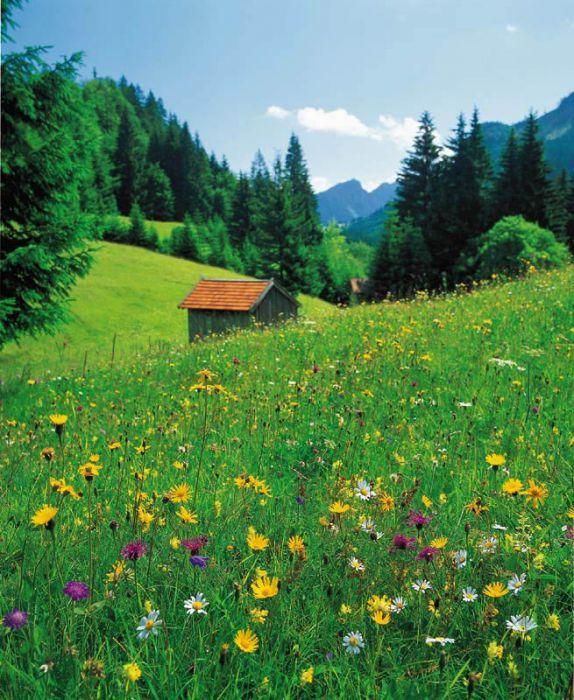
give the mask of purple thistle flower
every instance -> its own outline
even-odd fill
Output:
[[[416,559],[421,560],[428,562],[432,561],[435,555],[439,553],[440,549],[430,546],[425,547],[417,554]]]
[[[190,558],[190,562],[192,566],[202,569],[206,569],[208,561],[208,557],[204,556],[196,555],[192,555]]]
[[[78,581],[70,581],[65,584],[62,592],[72,600],[77,601],[84,600],[90,596],[90,590],[88,585],[82,582]]]
[[[145,542],[141,541],[135,541],[127,544],[123,547],[121,551],[121,555],[124,559],[129,560],[137,560],[141,558],[146,554],[148,550],[148,546]]]
[[[5,614],[2,621],[3,625],[14,631],[19,629],[26,625],[28,621],[28,613],[14,608],[13,610]]]
[[[297,495],[295,499],[298,505],[304,505],[305,501],[304,497],[300,495]]]
[[[416,538],[401,534],[396,534],[393,538],[391,547],[389,551],[394,552],[392,551],[412,549],[416,546]]]
[[[198,554],[202,548],[208,544],[208,536],[202,535],[195,538],[189,539],[185,539],[181,541],[181,546],[182,546],[190,551],[192,555]]]
[[[426,516],[419,511],[410,510],[407,522],[410,525],[415,527],[420,530],[423,526],[427,525],[431,522],[432,518]]]

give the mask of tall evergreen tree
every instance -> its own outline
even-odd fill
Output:
[[[174,209],[174,199],[170,181],[166,174],[158,163],[151,163],[147,168],[143,178],[143,182],[139,202],[146,216],[150,219],[164,221],[169,220],[173,217]]]
[[[521,171],[519,147],[515,131],[511,129],[500,160],[500,169],[495,181],[492,196],[490,221],[495,222],[508,215],[517,215],[521,213],[522,201]]]
[[[439,163],[440,149],[435,140],[435,128],[431,115],[425,111],[419,122],[419,129],[412,148],[404,160],[398,176],[397,203],[398,214],[401,219],[410,219],[413,225],[420,230],[427,245],[434,257],[435,253],[439,256],[443,245],[437,232],[437,223],[439,203]]]
[[[147,138],[134,113],[132,107],[126,105],[121,114],[116,149],[114,156],[115,168],[118,179],[117,201],[120,212],[125,215],[129,213],[132,206],[141,197],[145,170],[147,147]]]
[[[520,138],[519,159],[521,194],[520,212],[525,218],[542,226],[546,226],[546,200],[548,193],[548,168],[544,156],[544,146],[538,134],[539,129],[535,114],[531,111],[527,118],[524,130]]]
[[[292,132],[289,141],[288,148],[285,159],[285,174],[289,188],[294,218],[301,230],[302,239],[305,245],[310,246],[320,245],[323,235],[319,219],[316,196],[311,185],[308,169],[300,142],[297,136]]]
[[[235,249],[241,250],[247,237],[252,237],[253,230],[252,209],[252,197],[249,179],[246,174],[240,172],[232,203],[232,211],[229,229],[229,234],[231,243]]]
[[[547,200],[547,209],[546,216],[548,224],[548,228],[553,232],[558,240],[564,243],[568,243],[568,234],[570,185],[565,169],[558,176],[551,184]]]
[[[65,302],[75,281],[87,273],[90,263],[89,239],[92,234],[90,221],[81,210],[81,191],[90,181],[89,145],[83,126],[87,107],[75,81],[80,60],[79,54],[52,67],[43,61],[41,48],[28,48],[22,53],[2,53],[2,206],[0,214],[0,346],[23,335],[51,330],[65,315]],[[2,35],[5,42],[14,24],[11,11],[20,4],[8,1],[2,3]]]

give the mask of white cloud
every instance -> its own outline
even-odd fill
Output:
[[[290,116],[291,112],[279,106],[272,105],[267,108],[266,112],[266,116],[281,120],[285,119]]]
[[[388,140],[392,142],[401,149],[406,150],[411,146],[418,129],[418,123],[413,117],[407,117],[401,120],[389,115],[381,114],[378,119],[380,126],[379,131],[381,140]]]
[[[335,133],[343,135],[366,137],[371,135],[372,130],[363,123],[354,115],[341,108],[336,109],[331,111],[327,111],[321,108],[305,107],[297,111],[297,119],[299,124],[310,131],[317,131]]]
[[[518,31],[518,27],[515,25],[511,24],[507,24],[505,28],[507,32],[512,33],[514,33]]]
[[[328,189],[331,185],[330,181],[328,178],[320,176],[315,176],[311,178],[311,183],[313,190],[317,193],[321,192]]]

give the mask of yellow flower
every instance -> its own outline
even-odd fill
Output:
[[[52,424],[56,429],[60,428],[61,430],[67,422],[68,416],[64,414],[54,414],[49,417]]]
[[[250,585],[254,596],[257,599],[264,599],[273,597],[277,595],[279,589],[278,587],[279,581],[277,577],[271,578],[267,576],[264,576],[257,579]]]
[[[234,641],[236,645],[242,652],[249,653],[255,652],[259,646],[259,641],[257,635],[253,633],[249,628],[245,630],[239,630],[235,636]]]
[[[172,537],[170,540],[170,546],[175,550],[176,550],[180,547],[181,541],[180,539],[176,537]]]
[[[55,457],[55,452],[54,448],[50,447],[46,448],[43,448],[41,452],[41,457],[47,461],[49,462],[53,460]]]
[[[121,443],[117,441],[113,441],[108,444],[108,449],[111,451],[113,451],[121,448]]]
[[[300,678],[302,685],[308,684],[312,684],[314,679],[314,667],[310,666],[310,667],[302,671]]]
[[[523,483],[519,479],[513,478],[508,478],[504,483],[502,489],[503,493],[512,496],[516,496],[523,488]]]
[[[329,511],[334,514],[341,515],[349,511],[351,506],[340,501],[337,501],[329,506]]]
[[[139,504],[137,514],[138,520],[143,526],[144,531],[147,531],[154,519],[154,515],[150,512],[145,509],[142,505]]]
[[[197,371],[197,375],[200,379],[204,379],[206,381],[210,381],[215,375],[213,372],[207,369],[203,369],[198,372]]]
[[[98,476],[103,466],[92,462],[87,462],[87,463],[79,467],[78,471],[80,475],[85,477],[86,481],[91,481]]]
[[[483,503],[481,498],[476,498],[475,500],[469,503],[465,507],[465,509],[472,513],[476,515],[480,515],[484,512],[489,510],[488,506]]]
[[[269,610],[258,608],[254,608],[250,610],[251,620],[255,623],[260,624],[264,624],[269,614]]]
[[[441,493],[439,496],[439,501],[442,505],[446,504],[448,500],[448,496],[444,493]]]
[[[394,498],[387,493],[383,492],[379,498],[380,507],[383,512],[389,512],[394,510],[395,504]]]
[[[502,659],[504,650],[503,646],[499,644],[495,641],[491,641],[487,648],[487,655],[490,662],[493,663],[497,659]]]
[[[378,610],[371,615],[371,619],[378,625],[386,625],[391,621],[391,616],[389,612],[383,612],[382,610]]]
[[[298,535],[293,535],[288,541],[288,548],[292,555],[296,555],[294,554],[304,555],[305,551],[305,545],[303,539]]]
[[[183,522],[187,524],[198,524],[198,517],[196,513],[192,511],[190,511],[182,505],[179,509],[176,514],[179,519]]]
[[[341,603],[340,609],[339,611],[341,615],[348,615],[352,613],[352,607],[348,605],[343,603],[342,605]]]
[[[567,512],[567,516],[570,518],[574,518],[574,506],[573,506],[569,508]]]
[[[166,493],[166,497],[173,503],[183,503],[187,502],[190,498],[191,494],[190,488],[188,484],[180,484],[172,488]]]
[[[214,511],[215,517],[219,517],[220,513],[221,513],[222,505],[221,501],[215,499],[214,504]]]
[[[547,487],[543,484],[537,484],[534,480],[528,479],[529,487],[520,493],[526,497],[527,501],[531,501],[534,508],[538,508],[539,504],[546,499],[549,493]]]
[[[386,613],[390,611],[391,601],[387,596],[372,595],[367,602],[367,607],[368,611],[372,614],[376,612],[381,612]]]
[[[124,665],[123,668],[124,674],[128,680],[128,681],[132,682],[136,682],[140,678],[142,674],[141,670],[137,663],[131,662]]]
[[[545,625],[547,628],[556,631],[560,631],[560,623],[559,616],[554,613],[551,614],[549,614],[546,620]]]
[[[432,500],[425,495],[424,494],[421,498],[421,500],[423,504],[426,508],[430,508],[433,504]]]
[[[495,453],[492,453],[486,456],[486,461],[491,467],[495,471],[506,463],[506,459],[504,455],[499,454]]]
[[[430,545],[435,548],[438,549],[442,549],[446,546],[448,542],[448,538],[443,536],[444,537],[439,537],[432,540],[431,539]]]
[[[268,538],[261,534],[257,533],[253,527],[249,527],[247,536],[246,540],[248,545],[251,550],[256,551],[261,551],[266,549],[269,545],[269,538]]]
[[[509,591],[504,583],[498,582],[493,582],[485,586],[483,590],[484,595],[493,598],[499,598],[508,595]]]
[[[35,526],[44,526],[49,528],[58,512],[58,508],[47,505],[45,505],[37,510],[35,514],[32,516],[31,521]]]
[[[186,465],[184,462],[176,460],[173,464],[174,468],[179,469],[177,470],[182,470],[184,469]]]

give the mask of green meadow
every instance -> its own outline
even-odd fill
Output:
[[[187,320],[185,312],[176,307],[202,276],[209,277],[241,278],[238,274],[226,270],[168,256],[131,246],[98,241],[93,267],[88,276],[77,283],[72,292],[69,308],[70,322],[58,328],[55,334],[22,339],[19,343],[9,344],[0,354],[0,374],[9,378],[15,374],[31,376],[46,369],[57,371],[72,368],[82,368],[85,360],[88,366],[97,365],[111,360],[115,337],[115,360],[125,359],[137,352],[145,352],[164,343],[184,343],[187,339]],[[334,310],[332,306],[320,300],[303,296],[301,312],[305,315],[315,315]]]
[[[306,697],[401,698],[563,698],[567,692],[571,670],[572,518],[573,268],[483,287],[475,292],[329,311],[329,306],[304,300],[305,316],[293,324],[184,344],[186,318],[175,306],[200,275],[219,271],[141,250],[103,244],[92,274],[75,289],[71,323],[52,338],[25,342],[2,353],[3,370],[18,368],[5,386],[0,492],[6,507],[0,511],[1,696],[9,698],[302,698]],[[113,334],[118,333],[114,365],[109,364]]]

